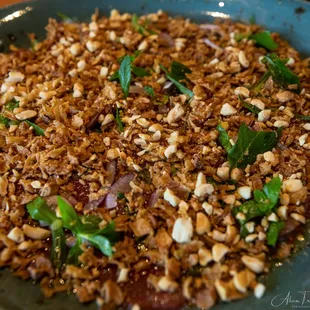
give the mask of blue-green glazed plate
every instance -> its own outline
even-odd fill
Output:
[[[109,14],[110,9],[115,8],[122,12],[142,14],[162,9],[172,15],[182,15],[201,23],[209,22],[216,18],[227,18],[249,22],[254,15],[257,24],[261,24],[271,31],[278,32],[306,57],[310,56],[310,1],[286,0],[186,0],[58,0],[37,0],[11,6],[0,9],[0,50],[6,50],[9,44],[13,43],[18,46],[29,46],[29,41],[25,34],[32,32],[36,34],[39,40],[44,38],[45,34],[44,28],[47,23],[49,17],[57,17],[57,12],[61,12],[69,16],[88,21],[95,8],[99,8],[101,14]],[[262,299],[258,300],[253,296],[243,300],[231,303],[217,305],[214,309],[234,310],[289,309],[310,309],[310,249],[307,245],[310,234],[310,230],[306,232],[305,240],[299,242],[301,249],[288,261],[278,265],[264,281],[267,287],[267,291]],[[51,299],[44,299],[39,286],[30,282],[26,282],[12,276],[8,270],[0,271],[0,310],[55,310],[72,309],[76,310],[97,309],[96,304],[85,305],[79,304],[72,294],[60,294]]]

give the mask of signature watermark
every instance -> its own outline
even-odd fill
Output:
[[[292,308],[309,308],[310,310],[310,291],[299,291],[292,295],[290,291],[286,294],[279,294],[272,298],[271,302],[271,306],[275,308],[277,308],[281,306],[289,306]]]

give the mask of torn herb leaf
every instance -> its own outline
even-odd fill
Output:
[[[271,180],[270,182],[265,184],[262,191],[258,190],[254,190],[254,199],[246,202],[239,207],[234,208],[234,215],[240,212],[245,215],[245,220],[239,220],[240,223],[244,223],[254,218],[264,216],[270,214],[277,204],[278,202],[281,189],[281,178],[277,177]]]
[[[124,199],[125,197],[124,193],[120,192],[118,192],[117,195],[117,199]]]
[[[11,120],[3,115],[1,113],[0,116],[0,123],[4,124],[6,127],[9,127],[11,123]]]
[[[285,62],[286,64],[287,60],[281,60],[277,55],[273,54],[266,56],[262,59],[262,61],[268,67],[268,71],[272,77],[274,82],[281,86],[281,87],[286,88],[290,85],[300,85],[300,81],[298,76],[293,73],[290,69],[286,67]]]
[[[38,197],[26,205],[28,213],[30,214],[31,218],[37,220],[37,221],[41,221],[47,224],[51,225],[58,219],[55,212],[49,207],[43,198],[39,197]]]
[[[28,120],[25,120],[26,123],[31,127],[33,127],[33,129],[36,135],[40,136],[44,136],[44,130],[40,127],[34,123]]]
[[[65,260],[66,251],[65,238],[63,227],[63,223],[61,219],[57,218],[56,214],[47,204],[43,198],[37,197],[36,199],[26,205],[27,210],[30,215],[32,219],[43,222],[49,225],[52,232],[52,243],[51,260],[53,264],[56,268],[61,268],[61,267]]]
[[[17,101],[14,97],[12,100],[5,105],[5,109],[9,111],[13,111],[14,109],[19,107],[19,101]]]
[[[132,65],[132,72],[138,77],[150,76],[150,73],[149,73],[143,68]]]
[[[63,221],[64,227],[72,231],[72,232],[77,233],[80,229],[82,225],[81,221],[76,212],[74,208],[70,205],[63,199],[59,196],[57,198],[58,205],[61,215]]]
[[[113,254],[112,247],[111,243],[110,243],[109,239],[104,236],[100,235],[92,234],[88,235],[90,234],[84,235],[86,234],[81,234],[80,237],[88,241],[95,247],[99,249],[103,254],[107,256],[111,256]]]
[[[280,232],[284,227],[285,225],[283,221],[278,221],[280,222],[272,222],[269,227],[267,234],[267,241],[268,245],[273,246],[275,246],[278,240]]]
[[[269,51],[273,51],[277,49],[278,48],[278,44],[274,41],[269,31],[262,31],[264,32],[260,32],[250,35],[249,38],[255,41],[257,45],[261,46],[269,50]]]
[[[125,56],[122,62],[118,71],[120,84],[125,97],[126,98],[128,97],[130,84],[131,80],[131,60],[129,55]]]
[[[183,64],[179,62],[173,61],[171,65],[171,71],[169,75],[174,79],[177,81],[179,81],[187,79],[186,76],[187,73],[191,73],[192,72],[188,67]]]
[[[129,90],[132,77],[132,73],[139,77],[143,77],[148,76],[151,74],[148,72],[143,68],[135,66],[132,64],[135,59],[140,55],[140,51],[136,51],[133,55],[126,55],[119,58],[118,60],[121,64],[119,70],[114,73],[109,79],[111,81],[119,80],[121,85],[122,90],[124,94],[125,98],[127,98],[129,94]]]
[[[194,96],[194,93],[190,90],[187,88],[177,80],[180,76],[181,72],[178,68],[179,71],[177,71],[178,73],[176,77],[177,79],[174,78],[163,65],[160,64],[160,68],[165,72],[167,79],[168,79],[178,88],[180,92],[187,95],[191,98]],[[183,72],[184,76],[185,76],[184,70]]]
[[[138,18],[137,14],[133,14],[132,17],[132,25],[135,30],[142,35],[145,36],[152,34],[156,34],[157,33],[151,30],[147,29],[149,22],[146,21],[144,24],[140,24],[139,21],[139,16]]]
[[[67,264],[79,265],[79,257],[83,252],[81,248],[82,240],[80,237],[77,237],[74,246],[69,250],[67,258]]]
[[[235,167],[244,168],[249,164],[254,163],[258,154],[261,154],[270,150],[276,146],[281,136],[282,129],[280,128],[277,132],[253,131],[248,128],[243,122],[239,129],[238,138],[235,144],[229,150],[229,145],[227,142],[229,137],[221,128],[217,128],[220,132],[220,141],[223,146],[227,151],[228,155],[228,160],[230,164],[231,169]]]
[[[69,23],[73,23],[78,22],[78,19],[76,18],[72,18],[60,12],[57,12],[57,15],[61,18],[63,22]]]
[[[119,72],[117,71],[115,72],[111,75],[109,79],[110,81],[114,81],[119,79]]]
[[[260,113],[258,112],[262,112],[260,111],[262,110],[257,107],[249,103],[242,98],[240,94],[238,97],[241,102],[245,108],[246,108],[251,112],[256,115]]]
[[[115,115],[116,122],[118,126],[119,131],[122,132],[124,131],[124,126],[120,116],[120,111],[118,107],[116,105],[116,117]]]
[[[60,224],[59,226],[54,224],[53,227],[54,225],[53,229],[51,226],[52,236],[52,243],[51,256],[51,260],[54,266],[58,269],[60,269],[66,260],[66,247],[64,230],[63,229],[61,220],[58,220]]]
[[[219,140],[222,145],[227,152],[229,152],[231,150],[232,146],[230,142],[230,139],[227,132],[222,126],[221,124],[218,124],[216,128],[219,133],[220,133],[219,138]]]
[[[154,96],[155,98],[155,93],[153,88],[150,86],[144,86],[144,92],[149,96],[153,98]]]

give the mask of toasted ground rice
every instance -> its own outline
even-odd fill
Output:
[[[81,303],[96,301],[100,309],[112,309],[116,306],[134,309],[180,309],[187,303],[208,309],[218,302],[243,298],[254,292],[259,299],[266,288],[256,280],[259,273],[268,273],[271,259],[288,257],[294,247],[293,240],[300,234],[309,214],[309,175],[310,123],[293,117],[296,113],[310,116],[310,77],[309,60],[302,60],[297,51],[275,33],[271,35],[280,47],[275,51],[280,58],[289,58],[288,66],[301,80],[301,93],[280,89],[270,78],[256,98],[249,89],[267,71],[260,59],[269,52],[246,38],[236,43],[235,34],[259,32],[260,27],[227,21],[201,27],[184,18],[172,18],[160,11],[140,18],[140,24],[148,19],[148,28],[156,33],[143,36],[133,28],[130,14],[120,14],[113,9],[109,18],[93,14],[91,23],[58,23],[51,18],[47,27],[47,39],[35,45],[33,51],[12,47],[10,54],[0,54],[1,113],[12,120],[29,119],[45,130],[45,136],[37,136],[25,121],[8,127],[0,124],[0,202],[0,266],[9,266],[17,277],[39,280],[45,296],[50,297],[61,291],[73,290]],[[40,195],[54,208],[55,194],[66,198],[80,214],[96,214],[106,223],[114,220],[117,230],[125,235],[114,247],[113,257],[106,257],[89,245],[83,244],[84,253],[78,258],[83,266],[66,265],[61,272],[55,272],[50,261],[50,245],[48,228],[31,234],[27,225],[39,227],[39,222],[31,220],[24,206]],[[227,154],[219,142],[216,127],[220,121],[235,143],[240,125],[244,123],[254,130],[274,130],[284,125],[282,136],[276,148],[258,156],[254,164],[243,169],[235,168],[230,171],[227,164]],[[240,238],[240,226],[231,212],[233,207],[240,206],[254,189],[260,189],[276,175],[287,185],[282,188],[278,209],[271,217],[249,223],[247,239]],[[108,79],[119,67],[118,58],[127,54],[133,55],[136,50],[142,51],[133,64],[151,72],[150,76],[132,78],[129,96],[125,99],[118,80],[113,82]],[[180,62],[191,69],[186,85],[195,94],[191,100],[168,82],[159,64],[169,68],[173,60]],[[129,191],[115,209],[108,209],[104,199],[112,183],[120,179],[128,181],[128,175],[132,178]],[[266,234],[270,221],[285,221],[276,249],[267,245]],[[266,110],[259,119],[245,108],[238,99],[239,94]],[[167,102],[162,105],[142,91],[145,85],[152,86],[156,93],[167,96]],[[121,112],[125,132],[120,132],[115,120],[116,106]],[[10,112],[3,106],[15,97],[20,106]],[[207,186],[209,193],[200,195],[198,185],[212,180],[217,181]]]

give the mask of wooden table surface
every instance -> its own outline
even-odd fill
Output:
[[[24,1],[22,0],[0,0],[0,7],[2,7],[12,4]]]

